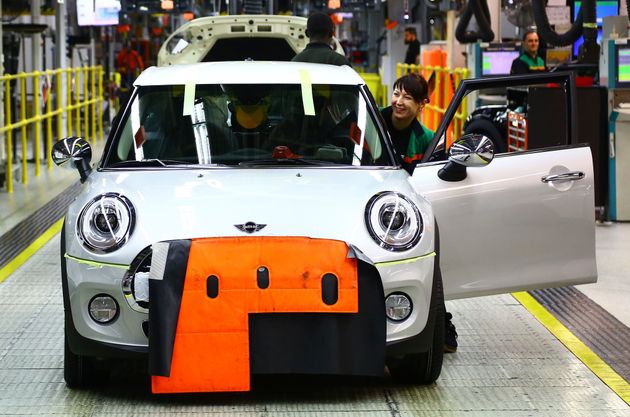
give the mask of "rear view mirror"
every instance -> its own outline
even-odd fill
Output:
[[[494,146],[492,141],[484,135],[472,133],[474,134],[467,134],[455,141],[449,150],[449,159],[447,163],[438,173],[439,178],[445,181],[459,181],[465,179],[467,175],[466,167],[481,167],[490,163],[494,156]]]
[[[91,147],[87,141],[79,137],[69,137],[56,142],[53,146],[51,150],[53,162],[58,166],[63,166],[69,162],[69,166],[76,168],[79,172],[81,178],[81,182],[85,182],[91,171],[90,163],[92,155]]]

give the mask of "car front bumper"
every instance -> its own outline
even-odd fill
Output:
[[[387,347],[408,343],[406,351],[417,352],[426,350],[426,340],[417,337],[423,334],[428,320],[433,278],[433,265],[435,257],[430,255],[400,261],[384,262],[374,265],[365,259],[358,259],[360,314],[333,313],[324,315],[316,313],[250,314],[251,366],[252,373],[317,373],[374,374],[361,369],[342,357],[326,357],[320,348],[316,357],[302,357],[294,355],[295,364],[274,362],[268,352],[281,351],[272,341],[282,341],[290,351],[306,352],[305,346],[286,344],[286,335],[299,335],[308,328],[303,337],[291,337],[291,340],[314,340],[323,341],[322,346],[336,346],[336,353],[341,345],[345,351],[356,354],[356,341],[373,345],[384,339]],[[124,356],[138,352],[149,352],[149,339],[146,332],[149,314],[132,307],[133,301],[122,291],[122,283],[127,270],[124,266],[99,264],[72,258],[64,260],[64,301],[67,306],[66,324],[71,349],[76,353],[88,356]],[[117,301],[120,311],[116,320],[108,325],[97,324],[88,314],[88,303],[96,294],[108,294]],[[386,319],[384,313],[384,296],[393,292],[404,292],[410,296],[414,308],[409,318],[398,323]],[[383,323],[384,330],[382,334],[372,331],[362,336],[351,329],[356,328],[378,328],[373,323]],[[295,363],[312,363],[329,364],[318,369],[299,369]],[[367,281],[374,283],[379,292],[362,293]],[[369,320],[361,322],[363,312],[368,312]],[[278,357],[292,357],[285,352]],[[347,365],[330,367],[335,363]],[[356,315],[356,322],[348,318]],[[354,366],[357,371],[347,371]]]

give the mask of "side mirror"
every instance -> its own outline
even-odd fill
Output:
[[[91,147],[87,141],[79,137],[68,137],[57,142],[53,145],[51,153],[53,161],[57,166],[61,166],[69,162],[71,167],[76,168],[79,172],[81,178],[81,182],[85,181],[91,172],[90,162],[92,155]]]
[[[446,165],[438,171],[438,177],[445,181],[459,181],[465,179],[467,175],[466,167],[481,167],[490,163],[494,156],[494,146],[492,141],[487,137],[480,134],[473,133],[464,135],[454,143],[449,150],[449,159]]]

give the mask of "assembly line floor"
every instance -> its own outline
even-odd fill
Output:
[[[213,414],[247,416],[299,415],[448,416],[630,416],[630,408],[536,320],[510,295],[487,297],[450,302],[448,307],[456,319],[460,344],[458,352],[446,356],[442,374],[436,385],[418,387],[394,385],[389,378],[378,379],[296,378],[269,377],[254,381],[254,392],[241,394],[221,394],[152,396],[147,381],[138,375],[126,375],[122,369],[106,385],[87,390],[68,390],[63,381],[63,309],[59,279],[59,239],[58,234],[0,285],[0,415],[120,416],[191,415]]]
[[[113,376],[103,384],[86,390],[69,390],[63,380],[63,310],[59,270],[59,234],[52,232],[50,241],[32,250],[3,277],[4,265],[0,265],[0,415],[117,416],[194,415],[251,416],[342,416],[359,415],[382,416],[630,416],[628,375],[630,368],[630,328],[630,223],[597,226],[597,248],[599,283],[590,285],[531,294],[541,303],[587,344],[590,335],[597,335],[596,329],[614,321],[608,336],[590,337],[610,350],[598,355],[606,361],[609,356],[626,379],[618,379],[615,391],[608,382],[581,348],[568,350],[573,344],[548,330],[523,303],[523,295],[503,295],[446,302],[459,332],[459,350],[447,356],[438,383],[428,386],[403,386],[394,384],[390,378],[362,379],[311,377],[260,377],[254,379],[252,393],[151,396],[148,378],[122,367],[113,368]],[[76,172],[54,169],[47,180],[38,179],[10,196],[0,192],[0,236],[13,232],[12,225],[24,222],[33,213],[76,181]],[[580,327],[571,310],[591,315],[604,314],[599,321]]]

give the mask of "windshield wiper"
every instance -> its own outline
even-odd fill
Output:
[[[114,163],[108,166],[109,168],[113,167],[128,166],[126,167],[143,166],[154,166],[167,167],[175,165],[189,165],[189,163],[185,161],[175,160],[162,160],[155,158],[140,160],[127,160]]]
[[[239,166],[254,166],[261,165],[259,166],[282,165],[314,165],[318,166],[331,165],[337,165],[337,163],[330,161],[319,160],[315,159],[293,158],[280,158],[276,159],[264,159],[245,161],[239,163]]]

